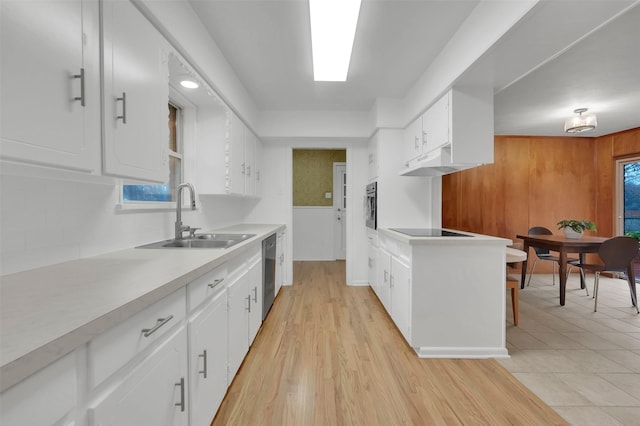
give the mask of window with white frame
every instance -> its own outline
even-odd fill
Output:
[[[123,185],[122,197],[124,203],[139,202],[174,202],[176,197],[175,190],[178,185],[182,182],[183,172],[183,150],[182,131],[183,113],[182,108],[174,103],[168,102],[168,124],[169,128],[168,155],[168,162],[170,170],[169,180],[165,184],[133,185]]]

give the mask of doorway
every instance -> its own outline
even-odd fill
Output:
[[[629,235],[640,239],[640,157],[635,157],[616,161],[616,219],[617,217],[616,231],[617,235]],[[636,282],[640,281],[640,254],[634,259],[634,266]]]
[[[293,216],[292,221],[293,261],[329,261],[346,258],[346,217],[344,209],[346,205],[346,149],[293,149],[292,160],[292,186]],[[334,183],[334,167],[336,163],[343,166],[342,172],[338,172],[338,181]],[[345,247],[344,254],[338,253],[338,249]]]

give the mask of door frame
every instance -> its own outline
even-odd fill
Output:
[[[342,174],[341,170],[344,169],[344,176],[347,175],[347,162],[333,162],[333,198],[334,220],[334,229],[333,233],[334,237],[334,258],[337,260],[346,260],[346,207],[343,207],[343,200],[346,205],[347,197],[347,183],[345,183],[345,190],[343,194],[342,189],[342,183],[339,178]]]
[[[615,225],[614,229],[615,235],[624,235],[624,165],[636,162],[640,162],[640,156],[635,156],[631,157],[621,158],[615,160],[615,191],[614,195],[615,209]]]

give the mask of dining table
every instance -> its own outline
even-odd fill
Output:
[[[565,306],[565,299],[567,276],[567,266],[568,253],[577,253],[581,263],[584,263],[586,253],[597,253],[601,244],[609,238],[605,237],[589,236],[583,236],[578,239],[572,238],[568,238],[563,235],[519,235],[515,236],[523,241],[523,251],[528,254],[530,247],[544,248],[559,253],[559,297],[561,306]],[[522,264],[521,282],[520,286],[523,290],[525,281],[528,260],[526,258]],[[580,285],[583,290],[585,287],[584,276],[580,273]]]

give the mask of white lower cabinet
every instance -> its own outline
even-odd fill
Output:
[[[1,426],[51,425],[56,423],[75,406],[77,397],[76,359],[74,353],[70,353],[62,358],[19,383],[6,390],[0,394],[0,422]]]
[[[379,248],[377,256],[377,286],[374,288],[378,297],[382,304],[389,313],[391,313],[390,296],[390,283],[391,255],[386,251]]]
[[[408,342],[411,343],[410,325],[411,319],[411,270],[410,266],[404,263],[399,259],[395,257],[391,257],[390,288],[391,310],[391,315],[396,325]]]
[[[410,248],[396,243],[390,243],[387,239],[382,239],[380,248],[377,256],[377,284],[374,288],[379,299],[407,341],[411,345],[411,265]],[[387,249],[381,248],[386,246]]]
[[[286,246],[286,232],[280,232],[277,234],[276,251],[276,267],[275,290],[276,297],[281,287],[285,284],[286,280],[286,264],[285,260]]]
[[[142,361],[118,384],[101,400],[89,409],[89,421],[92,426],[128,426],[151,425],[157,426],[164,425],[188,425],[187,376],[187,335],[185,327],[181,327],[165,342]]]
[[[210,424],[226,392],[228,382],[227,371],[227,341],[228,337],[227,316],[227,292],[222,284],[216,295],[212,297],[202,310],[193,316],[189,321],[189,361],[190,415],[190,425],[206,425]]]
[[[251,306],[251,297],[248,286],[248,273],[244,272],[231,281],[228,286],[228,344],[229,384],[237,372],[249,348],[249,310]]]

